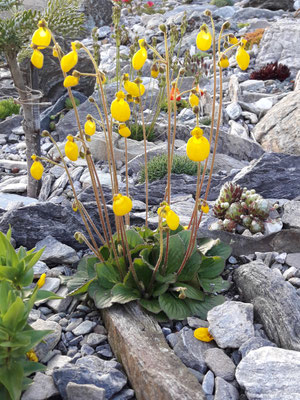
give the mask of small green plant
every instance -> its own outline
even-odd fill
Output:
[[[134,123],[130,125],[130,128],[131,132],[130,139],[131,139],[139,141],[143,141],[144,137],[143,136],[143,127],[142,125],[137,123]],[[147,141],[151,142],[155,142],[154,141],[156,138],[154,130],[150,125],[146,125],[145,127],[146,131],[146,135]]]
[[[154,157],[152,159],[148,164],[148,174],[150,182],[161,179],[167,175],[168,168],[167,163],[168,165],[168,158],[166,154],[162,154]],[[186,156],[174,155],[172,167],[172,173],[179,174],[197,175],[197,163],[192,161]],[[140,183],[145,183],[145,167],[143,167],[140,172],[140,180],[139,178]]]
[[[73,106],[71,101],[69,97],[65,100],[65,107],[68,111],[69,110],[73,109]],[[74,98],[76,106],[79,106],[80,104],[80,100],[74,96]]]
[[[242,28],[250,26],[250,23],[238,23],[237,26],[239,29],[243,29]]]
[[[4,119],[14,114],[19,114],[20,110],[20,105],[14,102],[15,101],[11,98],[9,99],[0,101],[0,119]]]
[[[204,117],[199,120],[200,124],[207,126],[210,126],[211,124],[211,118],[209,117]]]
[[[184,108],[188,108],[190,107],[188,101],[182,99],[176,102],[177,111],[180,111],[184,109]],[[166,98],[162,103],[161,106],[161,111],[168,112],[168,103]]]
[[[233,4],[232,0],[213,0],[209,3],[212,5],[216,5],[217,7],[232,6]]]
[[[238,225],[242,225],[252,233],[264,232],[264,222],[268,219],[271,209],[271,205],[269,201],[265,199],[260,195],[256,193],[254,189],[250,190],[243,188],[237,184],[231,182],[227,182],[222,187],[218,198],[215,203],[213,210],[215,216],[219,218],[218,224],[220,228],[230,232],[234,232]]]
[[[45,369],[43,365],[37,363],[38,359],[32,349],[51,331],[35,331],[27,322],[29,314],[35,302],[41,300],[53,298],[61,298],[52,292],[40,289],[43,285],[45,281],[45,275],[44,273],[33,289],[30,288],[33,282],[34,273],[33,267],[42,255],[44,248],[34,253],[34,249],[27,251],[21,246],[17,252],[10,242],[11,238],[11,229],[9,229],[6,235],[0,232],[0,342],[1,346],[0,351],[0,396],[1,400],[19,400],[22,392],[32,381],[27,377],[35,372]]]

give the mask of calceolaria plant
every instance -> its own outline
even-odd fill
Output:
[[[73,42],[69,53],[64,54],[44,20],[33,36],[33,45],[41,48],[45,43],[39,35],[52,39],[48,45],[53,47],[54,56],[59,58],[66,88],[73,105],[79,132],[74,136],[68,135],[65,150],[66,158],[75,163],[78,157],[85,158],[89,171],[99,217],[99,221],[92,219],[83,204],[78,199],[64,155],[48,131],[42,133],[52,141],[60,155],[63,167],[67,173],[74,196],[72,208],[74,212],[79,212],[86,227],[86,233],[76,231],[75,238],[81,243],[85,243],[95,256],[82,259],[78,271],[69,281],[70,295],[78,295],[88,292],[98,308],[106,308],[115,303],[123,304],[135,300],[146,310],[161,319],[183,319],[190,315],[196,315],[206,319],[207,310],[224,301],[223,297],[217,294],[229,286],[220,278],[225,262],[230,253],[229,247],[217,241],[203,240],[197,246],[197,233],[203,214],[209,211],[207,200],[216,152],[221,120],[222,100],[222,69],[227,67],[226,53],[234,48],[238,48],[237,61],[243,70],[248,61],[243,42],[225,33],[230,23],[223,24],[216,46],[214,23],[210,11],[205,11],[211,22],[211,32],[206,25],[202,26],[197,39],[198,49],[205,51],[212,49],[214,72],[214,94],[209,138],[205,137],[204,132],[199,125],[200,99],[202,92],[197,86],[180,92],[180,80],[185,70],[179,69],[175,74],[171,67],[176,42],[174,38],[168,42],[168,28],[164,25],[160,26],[164,44],[164,56],[142,38],[138,40],[138,47],[132,55],[130,73],[121,76],[113,101],[108,105],[105,93],[105,75],[99,68],[88,48],[83,43]],[[166,95],[168,115],[167,120],[167,182],[162,204],[157,204],[158,228],[152,231],[148,225],[149,207],[146,121],[144,117],[144,105],[147,91],[141,79],[143,67],[151,53],[155,61],[151,70],[151,77],[156,80],[159,74],[162,87],[161,93]],[[179,217],[172,208],[171,187],[171,174],[175,148],[177,103],[185,94],[188,99],[188,103],[195,114],[196,121],[186,148],[187,156],[197,167],[195,204],[189,225],[182,227]],[[127,141],[131,134],[130,124],[133,119],[142,125],[145,159],[144,164],[146,213],[144,227],[130,226],[130,214],[133,204],[130,194],[128,171]],[[71,89],[86,73],[76,70],[78,51],[83,51],[92,60],[100,102],[90,98],[100,117],[88,115],[82,126]],[[93,160],[88,144],[98,127],[105,135],[112,191],[112,210],[114,214],[114,225],[109,216],[109,210]],[[113,145],[113,131],[117,131],[124,142],[126,187],[120,192]],[[54,162],[43,157],[34,156],[35,167],[32,173],[37,179],[41,178],[43,161]],[[216,107],[217,67],[219,71],[220,96],[218,113],[215,120]],[[201,195],[206,174],[208,182],[202,198]],[[208,158],[211,152],[212,165],[208,174]]]
[[[27,378],[34,372],[41,371],[45,368],[42,364],[38,363],[38,359],[33,349],[50,331],[43,330],[37,331],[32,328],[27,322],[29,314],[36,301],[52,298],[61,298],[51,292],[41,289],[44,285],[46,277],[44,273],[31,289],[34,275],[33,270],[34,264],[38,261],[43,251],[43,248],[37,252],[33,250],[27,251],[21,247],[17,252],[10,243],[11,233],[10,229],[6,236],[0,231],[0,258],[1,262],[0,269],[0,396],[1,400],[19,400],[22,392],[31,383],[31,379]]]

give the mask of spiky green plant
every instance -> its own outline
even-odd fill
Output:
[[[149,181],[152,182],[156,180],[161,179],[167,174],[167,154],[163,154],[154,157],[149,161],[148,166],[148,171]],[[197,175],[197,163],[190,160],[187,156],[183,156],[175,155],[173,159],[172,169],[172,173],[179,174]],[[140,172],[140,183],[145,183],[145,168],[143,167]]]
[[[5,118],[14,114],[19,114],[20,109],[20,105],[16,104],[12,98],[9,99],[0,101],[0,119],[5,119]]]
[[[216,5],[217,7],[232,6],[233,4],[232,0],[213,0],[209,3],[212,5]]]

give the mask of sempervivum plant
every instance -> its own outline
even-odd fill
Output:
[[[231,182],[227,182],[222,187],[213,209],[215,216],[219,218],[219,224],[220,228],[230,232],[234,232],[237,226],[240,225],[250,230],[251,233],[264,232],[264,223],[270,215],[271,205],[268,200],[264,199],[261,195],[257,194],[254,189],[250,190],[246,188],[242,188],[237,184]]]
[[[279,65],[277,61],[276,62],[267,64],[268,65],[263,66],[260,70],[252,72],[250,76],[250,79],[257,80],[272,80],[277,79],[282,82],[290,76],[290,71],[288,67],[286,65],[280,64]]]

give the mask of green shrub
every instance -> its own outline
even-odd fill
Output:
[[[20,105],[16,104],[12,98],[9,99],[0,101],[0,119],[5,119],[5,118],[14,114],[19,114],[20,109]]]
[[[245,28],[243,27],[247,27],[251,24],[249,23],[237,23],[237,27],[240,29]]]
[[[201,118],[199,122],[201,122],[199,123],[206,126],[210,126],[211,124],[211,118],[209,117],[205,117]]]
[[[73,109],[73,106],[71,101],[69,97],[65,100],[65,107],[69,110]],[[74,97],[75,102],[76,106],[79,106],[80,104],[80,100],[78,98]]]
[[[212,5],[216,5],[217,7],[232,6],[233,4],[232,0],[211,0],[210,4]]]
[[[131,132],[130,139],[132,139],[138,141],[143,141],[143,126],[140,124],[138,124],[134,123],[136,124],[131,124],[130,128]],[[146,131],[146,135],[147,141],[152,142],[153,142],[156,138],[153,127],[151,130],[151,125],[146,125],[145,127]]]
[[[180,101],[176,101],[177,109],[177,111],[180,111],[185,108],[189,108],[189,104],[188,101],[181,99]],[[166,99],[162,102],[161,107],[161,111],[168,112],[168,104]]]
[[[167,175],[167,154],[163,154],[153,157],[148,163],[148,176],[150,182],[160,179]],[[197,163],[192,161],[186,156],[181,156],[175,155],[173,161],[172,169],[172,173],[179,174],[197,175]],[[143,167],[140,172],[140,183],[145,182],[145,168]]]

